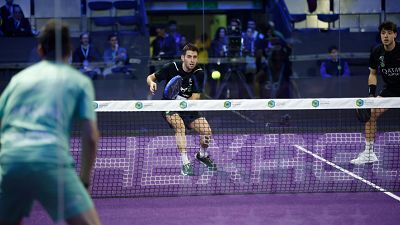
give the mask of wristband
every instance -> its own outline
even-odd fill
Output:
[[[369,96],[374,96],[375,98],[376,94],[376,85],[369,85],[369,91],[368,89]]]

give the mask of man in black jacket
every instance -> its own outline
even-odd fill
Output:
[[[19,5],[15,5],[11,8],[13,8],[13,14],[12,18],[7,20],[4,25],[4,32],[5,36],[15,37],[28,36],[32,36],[33,34],[32,35],[31,25],[28,19],[24,17],[22,10]]]
[[[101,72],[99,68],[92,64],[94,63],[98,63],[102,61],[101,56],[97,49],[91,43],[90,38],[90,34],[87,32],[85,32],[80,35],[80,46],[75,49],[73,53],[72,60],[73,63],[79,64],[79,68],[81,72],[85,74],[94,80],[99,74],[100,76]]]
[[[13,18],[14,10],[14,6],[20,6],[18,5],[13,3],[13,0],[5,0],[6,2],[7,3],[0,8],[0,14],[2,23],[0,23],[1,27],[0,27],[2,32],[5,33],[4,31],[4,27],[8,20],[12,20]]]

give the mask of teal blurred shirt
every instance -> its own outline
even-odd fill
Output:
[[[28,162],[31,163],[51,163],[67,165],[74,162],[69,150],[69,142],[72,123],[73,119],[87,119],[95,121],[96,117],[93,106],[94,96],[94,89],[90,79],[69,65],[44,60],[27,68],[14,76],[0,97],[1,137],[0,163]]]

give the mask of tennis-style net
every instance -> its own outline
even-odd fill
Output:
[[[97,101],[93,104],[96,109],[101,136],[93,177],[92,196],[103,197],[169,196],[253,193],[338,192],[387,191],[400,191],[400,99],[392,98],[341,98],[339,99],[298,99],[282,100],[278,99],[250,100],[209,100],[187,101],[183,100],[161,101]],[[181,176],[182,161],[176,143],[174,130],[168,125],[161,113],[166,111],[199,111],[207,120],[212,130],[212,137],[208,153],[217,165],[217,171],[210,171],[193,157],[199,148],[199,135],[192,130],[186,130],[188,154],[194,166],[194,176]],[[378,120],[374,149],[378,162],[355,165],[349,163],[365,148],[365,134],[364,123],[358,121],[355,112],[357,108],[389,108]],[[71,144],[72,153],[79,165],[80,145],[79,132],[76,128],[73,132]]]

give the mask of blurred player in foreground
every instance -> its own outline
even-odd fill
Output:
[[[97,148],[98,132],[95,113],[93,108],[94,94],[93,86],[89,78],[67,64],[71,49],[69,29],[66,25],[56,20],[50,20],[43,29],[39,38],[38,51],[42,61],[27,68],[14,76],[2,94],[0,100],[1,134],[0,168],[1,173],[0,182],[0,224],[21,224],[23,217],[29,216],[34,201],[39,201],[55,223],[64,220],[70,225],[81,224],[100,225],[98,216],[88,192],[91,171],[95,161]],[[82,131],[82,143],[80,179],[77,175],[74,166],[74,161],[69,151],[70,130],[74,119],[80,119]]]

